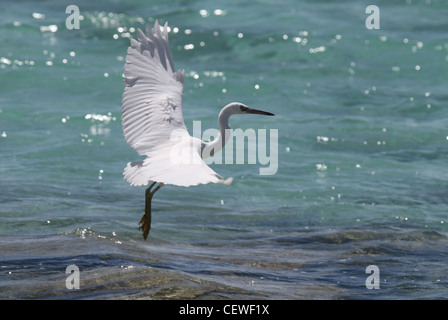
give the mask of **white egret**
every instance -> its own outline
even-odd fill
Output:
[[[185,74],[184,70],[175,71],[173,60],[168,40],[168,27],[166,22],[162,30],[156,20],[153,32],[150,26],[146,24],[146,36],[141,30],[137,28],[137,40],[131,38],[131,45],[127,51],[126,63],[124,67],[125,87],[122,99],[122,123],[125,141],[141,155],[146,156],[146,160],[128,163],[123,174],[125,179],[133,186],[151,185],[147,188],[145,195],[145,212],[140,222],[140,228],[146,241],[151,225],[151,201],[154,193],[166,184],[189,187],[200,184],[215,183],[231,184],[231,178],[225,180],[201,160],[223,148],[229,138],[226,129],[230,129],[228,122],[230,116],[234,114],[259,114],[272,116],[272,113],[249,108],[242,103],[234,102],[227,105],[220,111],[218,119],[220,131],[216,138],[210,142],[204,142],[189,135],[183,119],[182,108],[182,96]],[[173,157],[173,151],[176,148],[191,155],[192,161],[176,161]],[[173,139],[172,135],[174,131],[184,137],[181,141]]]

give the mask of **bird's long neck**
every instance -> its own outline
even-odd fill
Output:
[[[228,121],[231,114],[230,109],[223,108],[220,113],[218,117],[219,127],[219,132],[217,137],[213,141],[205,143],[202,149],[202,158],[206,158],[213,155],[224,147],[230,137],[230,127]]]

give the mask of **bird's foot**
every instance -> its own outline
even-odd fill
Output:
[[[140,221],[139,225],[139,229],[142,230],[142,234],[145,241],[146,240],[148,236],[150,230],[151,224],[151,212],[145,212]]]

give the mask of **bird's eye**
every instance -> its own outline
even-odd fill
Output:
[[[246,107],[242,105],[240,105],[240,109],[241,111],[246,112],[249,108]]]

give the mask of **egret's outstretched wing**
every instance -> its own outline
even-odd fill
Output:
[[[127,54],[124,74],[126,86],[122,98],[122,123],[125,140],[141,155],[149,155],[169,141],[171,132],[175,129],[186,129],[183,118],[182,109],[182,95],[184,79],[184,71],[174,71],[174,65],[168,40],[167,23],[162,30],[156,20],[153,32],[148,24],[146,28],[146,35],[138,28],[137,33],[137,40],[131,38],[131,45],[128,49]]]
[[[131,45],[128,49],[124,73],[126,86],[123,94],[122,105],[122,123],[125,139],[139,154],[148,156],[147,160],[129,163],[123,173],[126,180],[133,185],[146,185],[151,181],[182,186],[221,182],[225,183],[200,157],[201,152],[200,141],[194,146],[189,141],[196,141],[190,137],[184,123],[182,112],[182,95],[185,71],[174,71],[174,65],[168,40],[167,23],[162,30],[156,20],[153,32],[147,24],[146,35],[138,28],[137,33],[137,40],[131,39]],[[180,162],[175,157],[171,156],[173,148],[179,145],[179,141],[173,140],[172,132],[176,132],[175,138],[181,136],[187,137],[182,145],[185,154],[191,154],[194,160],[190,162]]]

